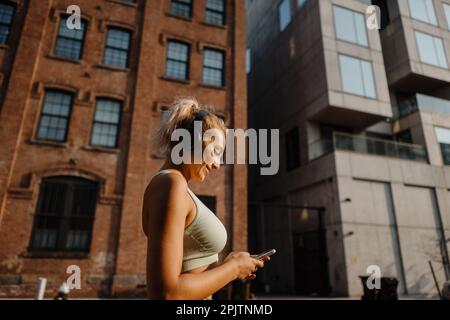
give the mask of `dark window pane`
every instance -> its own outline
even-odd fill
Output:
[[[208,49],[205,49],[204,54],[204,62],[203,79],[203,83],[205,84],[217,86],[224,86],[224,53],[220,51]]]
[[[210,10],[214,10],[218,12],[224,12],[225,8],[224,4],[225,0],[207,0],[206,4],[206,8]]]
[[[192,1],[190,0],[172,0],[171,5],[171,13],[181,16],[189,18],[192,17]]]
[[[71,59],[77,60],[81,58],[81,55],[82,43],[77,41],[72,40],[68,39],[60,38],[57,40],[57,44],[55,50],[55,55],[66,58]]]
[[[9,32],[9,27],[1,25],[0,26],[0,44],[6,44],[8,40]]]
[[[167,76],[180,79],[186,79],[186,64],[181,62],[172,61],[168,61],[166,71]]]
[[[81,20],[81,29],[69,29],[67,26],[67,18],[63,17],[61,20],[56,44],[55,49],[55,55],[66,58],[78,60],[81,59],[85,30],[85,22]]]
[[[10,30],[12,23],[15,9],[14,6],[7,4],[0,4],[0,44],[6,44],[8,41]]]
[[[97,101],[95,114],[91,140],[91,144],[93,145],[111,148],[115,148],[117,147],[119,131],[121,108],[120,102],[113,100],[104,99],[100,99]]]
[[[12,22],[13,17],[14,13],[15,10],[13,6],[8,4],[0,4],[0,22],[1,24],[10,25]]]
[[[219,51],[209,50],[205,50],[205,56],[204,65],[208,67],[216,68],[221,69],[223,68],[223,53]]]
[[[222,76],[222,72],[218,70],[216,70],[205,68],[203,78],[203,83],[206,84],[217,86],[221,86],[223,85]]]
[[[206,14],[206,19],[205,17],[206,22],[213,24],[222,25],[224,24],[224,19],[223,14],[221,14],[213,12],[208,11]]]
[[[110,48],[106,48],[105,52],[104,63],[104,64],[108,65],[117,66],[115,67],[125,68],[127,67],[128,53],[124,51],[119,50]]]
[[[43,109],[42,107],[41,117],[38,129],[37,138],[42,140],[65,141],[68,127],[68,123],[71,111],[72,103],[72,95],[70,94],[58,91],[47,91],[45,95]]]
[[[130,34],[128,31],[116,29],[109,29],[108,31],[107,44],[108,47],[127,50],[129,49],[130,39]]]
[[[67,26],[67,18],[62,18],[61,21],[58,35],[62,37],[68,38],[76,40],[83,40],[84,36],[85,26],[85,22],[81,21],[80,25],[81,29],[69,29]]]
[[[108,31],[105,50],[103,62],[105,65],[109,65],[114,66],[121,68],[128,68],[128,58],[131,39],[131,34],[129,31],[115,28],[109,28]]]
[[[189,46],[186,44],[174,41],[169,41],[168,46],[167,53],[166,72],[166,76],[178,79],[187,80],[188,78],[189,51]]]
[[[98,187],[96,183],[84,179],[68,177],[58,177],[54,178],[47,178],[42,181],[39,196],[38,204],[34,221],[33,232],[30,243],[30,250],[43,251],[88,251],[90,243],[94,216],[98,192]]]
[[[216,213],[216,197],[212,196],[198,196],[199,200],[209,209],[214,213]]]
[[[441,147],[443,158],[444,165],[450,165],[450,144],[447,144],[441,143]]]
[[[206,10],[205,21],[209,23],[220,25],[224,25],[225,23],[225,0],[207,0],[206,5]]]
[[[168,58],[170,59],[187,62],[188,58],[188,53],[189,49],[187,45],[182,43],[170,41],[168,47]]]
[[[289,0],[282,0],[278,8],[279,22],[279,30],[282,31],[287,27],[291,20],[291,9],[290,7],[291,5]]]
[[[299,132],[298,127],[296,127],[288,132],[286,135],[286,152],[287,170],[289,171],[294,169],[300,166],[300,155],[299,136]]]
[[[411,131],[412,130],[408,129],[406,130],[405,130],[396,134],[395,137],[396,140],[401,142],[406,143],[412,144],[413,143],[412,134],[411,136]]]

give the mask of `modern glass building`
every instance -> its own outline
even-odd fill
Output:
[[[360,277],[365,275],[369,266],[379,266],[382,276],[398,278],[400,294],[437,295],[428,261],[432,262],[440,285],[450,276],[448,261],[450,230],[450,68],[450,6],[445,1],[420,0],[357,1],[353,0],[261,1],[247,1],[248,33],[248,85],[250,126],[261,128],[281,128],[281,169],[277,176],[260,176],[257,170],[250,170],[249,191],[250,210],[249,221],[250,247],[258,250],[267,247],[279,249],[278,255],[260,278],[259,291],[310,294],[361,295],[363,287]],[[380,7],[381,30],[369,30],[366,26],[366,9],[372,4]]]

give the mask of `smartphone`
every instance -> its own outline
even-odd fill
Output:
[[[270,256],[276,253],[276,251],[277,250],[273,249],[272,250],[258,254],[257,256],[256,254],[256,259],[258,259],[259,260],[264,258],[265,257]]]

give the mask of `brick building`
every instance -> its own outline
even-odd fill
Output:
[[[195,96],[203,104],[213,105],[225,118],[230,127],[246,128],[245,25],[244,1],[182,0],[15,0],[0,1],[0,297],[33,296],[38,277],[47,277],[49,296],[67,278],[66,269],[70,264],[81,267],[82,288],[73,293],[82,296],[111,295],[135,295],[145,283],[146,240],[141,228],[141,207],[143,191],[151,176],[162,164],[162,159],[150,148],[153,131],[159,122],[165,106],[177,96]],[[191,186],[217,213],[228,229],[229,239],[226,251],[246,249],[247,178],[245,166],[227,166],[212,175],[204,184]],[[81,10],[81,28],[72,30],[67,27],[67,6],[77,4]]]

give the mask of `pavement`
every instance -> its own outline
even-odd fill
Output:
[[[259,294],[255,296],[255,300],[312,300],[310,301],[317,300],[333,300],[337,301],[341,300],[346,301],[357,300],[361,300],[361,296],[343,297],[321,297],[307,296],[289,295],[285,295]],[[397,298],[400,300],[439,300],[438,296],[434,297],[432,296],[430,297],[425,296],[407,295],[401,295]]]

